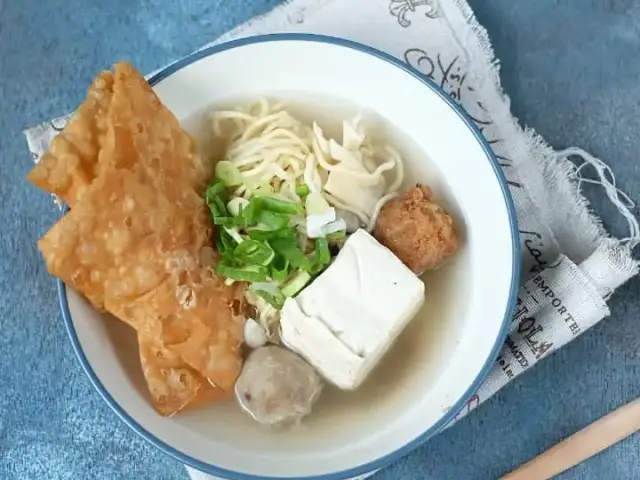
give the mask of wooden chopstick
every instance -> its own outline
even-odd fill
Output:
[[[591,457],[629,436],[640,429],[640,399],[637,399],[615,410],[584,428],[502,478],[502,480],[545,480],[557,475]]]

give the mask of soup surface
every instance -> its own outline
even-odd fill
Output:
[[[470,269],[469,254],[464,243],[464,228],[459,210],[437,170],[426,154],[390,123],[375,113],[345,100],[332,98],[314,98],[293,94],[270,95],[270,100],[283,102],[290,113],[304,122],[317,122],[323,129],[327,137],[341,139],[342,121],[360,115],[371,139],[377,143],[388,143],[400,153],[405,165],[405,189],[417,183],[427,184],[433,191],[435,199],[454,217],[462,238],[461,247],[455,256],[440,269],[424,274],[426,296],[424,305],[362,386],[354,391],[345,391],[327,385],[310,415],[295,429],[273,431],[260,426],[241,410],[234,399],[194,410],[181,412],[178,418],[182,424],[197,432],[219,427],[230,416],[237,417],[231,423],[254,431],[252,438],[257,445],[273,434],[288,442],[292,450],[304,450],[305,432],[312,431],[315,438],[331,442],[332,426],[347,423],[353,425],[353,442],[363,433],[372,415],[397,409],[398,405],[409,407],[413,392],[423,391],[436,381],[446,362],[444,352],[452,352],[457,342],[455,333],[464,327],[458,323],[465,317],[465,298],[468,284],[465,280]],[[215,137],[211,125],[210,114],[215,111],[232,109],[256,100],[244,98],[207,106],[181,123],[197,140],[201,154],[218,159],[223,158],[227,139]],[[117,342],[120,361],[125,363],[132,379],[142,394],[146,394],[138,362],[133,332],[114,319],[108,326],[112,339]],[[128,345],[119,340],[123,336],[130,337]],[[236,432],[240,438],[245,438],[240,432]]]

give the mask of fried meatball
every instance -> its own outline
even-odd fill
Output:
[[[388,248],[416,274],[420,274],[427,270],[437,269],[450,256],[458,249],[459,240],[452,219],[440,206],[431,199],[433,192],[426,186],[418,185],[400,196],[388,202],[382,209],[375,225],[374,235],[377,240]]]

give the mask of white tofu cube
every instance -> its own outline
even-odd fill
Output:
[[[287,300],[281,313],[281,338],[287,346],[301,355],[328,380],[343,389],[355,389],[361,384],[424,302],[424,283],[392,253],[378,242],[364,230],[357,230],[347,241],[332,265],[295,298]]]

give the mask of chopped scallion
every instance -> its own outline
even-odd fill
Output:
[[[258,215],[258,221],[262,229],[278,230],[286,227],[289,223],[289,219],[287,216],[268,210],[262,210]]]
[[[266,280],[268,276],[268,272],[266,268],[258,265],[236,265],[224,259],[219,262],[216,268],[217,273],[224,277],[237,281],[256,282],[261,282]]]
[[[300,197],[304,197],[308,195],[309,193],[309,189],[307,185],[305,184],[301,184],[296,186],[295,190],[296,194]]]
[[[329,264],[331,257],[327,238],[320,238],[316,239],[315,248],[315,258],[317,262],[323,265]]]
[[[290,227],[286,227],[278,230],[264,229],[258,227],[248,228],[247,231],[249,237],[255,240],[259,240],[264,241],[278,238],[285,239],[290,238],[294,238],[295,234],[294,230]]]
[[[303,212],[303,206],[299,203],[293,202],[273,197],[262,197],[262,205],[265,210],[269,210],[273,212],[286,214],[291,215],[299,214]]]
[[[226,217],[218,216],[214,218],[214,225],[220,225],[230,227],[246,227],[248,222],[242,217]]]
[[[254,283],[250,288],[251,291],[262,298],[275,308],[279,310],[284,305],[285,297],[277,286],[271,284],[261,283]]]
[[[253,197],[249,202],[243,209],[241,214],[247,221],[248,225],[253,225],[257,222],[257,218],[261,210],[261,197]]]
[[[236,247],[233,253],[235,260],[250,265],[258,265],[267,266],[273,259],[275,254],[271,247],[266,243],[256,240],[250,239],[242,242]]]
[[[210,185],[209,185],[205,193],[205,199],[207,204],[213,203],[215,198],[221,195],[226,193],[226,186],[222,181],[218,181]]]
[[[270,275],[274,281],[281,282],[287,279],[289,275],[289,263],[287,259],[280,255],[276,255],[271,264]]]
[[[215,169],[215,176],[223,182],[228,187],[240,186],[243,182],[242,175],[240,171],[234,164],[229,161],[222,160],[217,163]]]
[[[250,201],[242,197],[233,197],[227,204],[227,209],[229,213],[233,216],[239,216],[248,205]]]
[[[240,244],[244,242],[244,238],[240,234],[236,228],[232,228],[224,226],[225,227],[223,227],[227,234],[238,244]]]
[[[220,197],[221,196],[214,196],[213,198],[213,202],[209,204],[210,209],[212,209],[212,206],[215,205],[215,210],[217,214],[214,214],[214,218],[218,216],[228,216],[228,214],[225,203],[224,202]],[[213,212],[214,210],[212,210],[212,214]]]
[[[274,250],[288,260],[292,267],[301,269],[307,271],[311,268],[311,263],[303,251],[299,247],[296,240],[293,238],[277,238],[270,241],[270,243]]]
[[[286,297],[293,297],[304,288],[311,279],[311,275],[307,272],[303,271],[298,271],[293,278],[284,285],[281,290],[282,294]]]
[[[345,239],[346,235],[346,230],[340,230],[335,232],[327,234],[326,237],[329,242],[334,242],[339,241]]]

